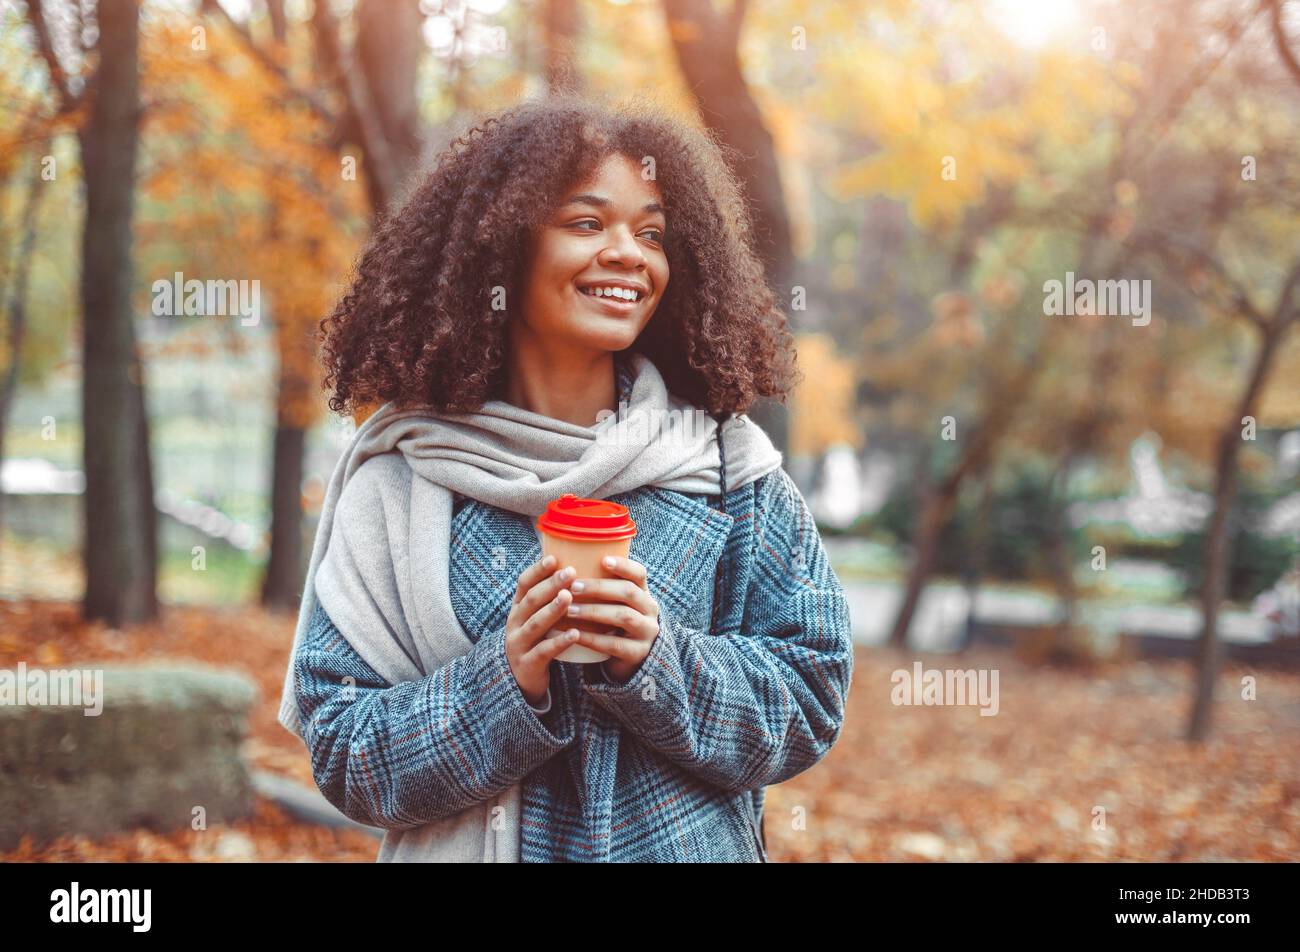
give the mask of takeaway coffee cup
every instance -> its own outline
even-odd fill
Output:
[[[567,493],[550,502],[536,524],[543,555],[556,555],[556,571],[571,565],[577,570],[576,578],[618,577],[604,568],[600,561],[607,555],[628,557],[632,539],[637,531],[626,507],[612,502],[583,498]],[[611,656],[580,644],[574,644],[558,655],[557,660],[581,663],[598,663]],[[578,629],[590,632],[618,635],[621,630],[591,620],[566,616],[554,626],[558,630]],[[572,601],[579,603],[601,600],[586,594],[575,594]]]

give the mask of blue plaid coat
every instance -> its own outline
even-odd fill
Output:
[[[505,659],[505,623],[519,572],[542,557],[531,519],[456,495],[453,511],[450,592],[454,610],[475,648],[424,680],[388,685],[356,654],[319,605],[294,660],[299,704],[317,783],[325,797],[349,818],[381,828],[408,829],[453,814],[518,782],[522,785],[521,859],[525,862],[582,861],[766,862],[762,828],[765,786],[795,777],[825,756],[841,732],[853,665],[848,605],[803,498],[782,468],[719,498],[646,487],[610,498],[627,506],[638,527],[629,556],[647,566],[649,591],[660,607],[660,631],[647,658],[627,683],[610,683],[599,666],[553,662],[548,701],[535,708],[524,699]],[[353,698],[342,697],[346,676],[355,680]]]

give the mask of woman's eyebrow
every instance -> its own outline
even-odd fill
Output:
[[[585,204],[597,207],[606,207],[612,204],[610,200],[602,196],[586,193],[572,196],[565,202],[565,206],[576,204]],[[643,206],[643,211],[652,213],[656,212],[665,213],[665,209],[658,203],[652,202]]]

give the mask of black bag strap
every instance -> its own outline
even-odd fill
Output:
[[[725,423],[730,415],[725,413],[710,414],[717,423],[715,433],[720,459],[720,491],[717,509],[725,515],[728,514],[725,447],[723,431]],[[727,557],[724,543],[723,557],[720,561],[720,570],[715,579],[715,589],[710,630],[710,634],[716,631],[717,613],[722,595],[726,590]]]

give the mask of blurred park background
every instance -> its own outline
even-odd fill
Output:
[[[0,859],[373,860],[379,841],[321,808],[304,748],[274,718],[323,487],[357,423],[328,413],[311,342],[371,228],[474,116],[566,88],[615,98],[648,92],[733,145],[771,279],[795,332],[804,383],[789,404],[754,408],[812,508],[852,606],[858,662],[844,737],[822,764],[768,793],[765,832],[773,860],[1300,860],[1300,72],[1298,0],[350,0],[0,0],[0,669],[113,667],[132,708],[112,734],[54,709],[0,707]],[[891,678],[919,661],[929,669],[999,671],[1000,710],[895,704]],[[255,306],[213,314],[173,313],[172,288],[192,279],[258,287]]]

